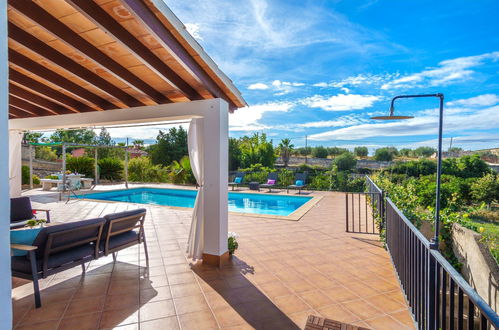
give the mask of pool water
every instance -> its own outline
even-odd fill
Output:
[[[135,188],[133,189],[85,194],[82,198],[90,199],[136,203],[193,208],[197,192],[196,190],[173,189],[151,188]],[[263,194],[229,192],[228,199],[229,211],[235,212],[287,216],[295,211],[311,199],[313,197],[297,196],[290,196]]]

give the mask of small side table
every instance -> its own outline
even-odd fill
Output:
[[[251,190],[260,191],[260,184],[257,182],[250,182],[249,185],[249,189]]]

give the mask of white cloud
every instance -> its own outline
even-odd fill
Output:
[[[479,66],[488,60],[494,61],[499,60],[499,52],[492,52],[474,56],[462,57],[441,61],[436,68],[428,68],[420,72],[402,77],[386,83],[380,88],[387,90],[387,89],[402,88],[409,88],[425,86],[444,86],[452,83],[469,80],[475,72],[472,68]]]
[[[372,106],[374,102],[379,100],[382,98],[378,96],[369,95],[347,94],[338,94],[338,95],[327,97],[321,95],[317,95],[303,99],[301,102],[305,105],[312,108],[320,108],[327,111],[340,111],[357,110],[367,108]]]
[[[366,121],[354,115],[348,115],[344,116],[338,118],[334,120],[328,120],[322,121],[308,122],[301,124],[296,125],[297,127],[308,128],[315,128],[338,127],[343,127],[353,125],[357,125]]]
[[[432,116],[428,116],[428,111],[424,111],[425,116],[417,116],[413,119],[393,122],[383,123],[363,124],[339,129],[311,135],[310,139],[319,141],[336,140],[357,140],[375,137],[419,136],[437,134],[438,124],[438,116],[436,116],[437,111],[435,109]],[[444,134],[451,132],[467,130],[487,130],[495,127],[499,127],[499,106],[495,106],[468,113],[457,112],[444,116]]]
[[[200,25],[196,23],[186,23],[185,25],[186,29],[195,39],[199,40],[203,40],[203,39],[200,34]]]
[[[465,99],[455,100],[457,101],[451,101],[446,103],[447,106],[468,106],[472,107],[477,106],[490,106],[499,103],[499,95],[493,94],[485,94]]]
[[[384,74],[360,74],[355,76],[351,76],[340,80],[329,82],[320,82],[312,85],[316,87],[326,88],[330,87],[337,88],[343,88],[346,86],[354,87],[361,86],[380,85],[390,81],[399,77],[399,73],[388,73]]]
[[[249,90],[265,90],[269,88],[270,87],[266,84],[262,83],[253,83],[255,84],[250,84],[248,87]]]
[[[229,115],[229,122],[230,130],[235,131],[245,131],[258,130],[265,129],[270,127],[260,124],[259,121],[263,116],[264,113],[269,112],[287,112],[295,105],[291,102],[272,102],[270,103],[261,104],[245,107],[237,110],[232,114]]]
[[[284,95],[292,92],[296,90],[298,88],[296,87],[301,87],[305,85],[304,83],[296,82],[291,82],[276,80],[274,80],[271,85],[275,91],[275,95]]]

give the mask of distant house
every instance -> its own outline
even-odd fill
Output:
[[[86,152],[85,148],[79,148],[75,149],[71,151],[71,155],[74,157],[81,157],[85,155],[85,150]]]
[[[145,151],[140,149],[132,148],[127,149],[127,150],[130,156],[130,158],[135,158],[148,156],[148,153]]]

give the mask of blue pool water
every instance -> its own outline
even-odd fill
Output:
[[[83,198],[90,199],[148,204],[193,208],[194,206],[197,191],[193,190],[173,189],[147,188],[137,188],[133,189],[86,194]],[[264,194],[242,193],[229,192],[229,211],[234,212],[262,214],[272,215],[287,216],[295,211],[304,204],[309,201],[312,197],[296,196],[288,196]]]

